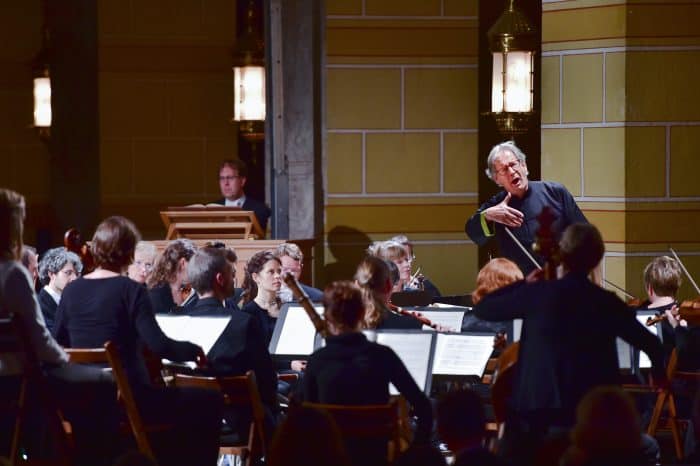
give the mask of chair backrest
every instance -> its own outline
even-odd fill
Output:
[[[105,348],[66,348],[65,351],[69,355],[71,363],[80,364],[90,364],[109,363],[106,350]]]
[[[126,373],[119,352],[115,343],[108,341],[104,346],[108,360],[112,369],[114,379],[127,415],[128,420],[138,448],[140,452],[148,457],[155,462],[156,458],[154,452],[147,435],[147,431],[141,415],[137,405],[133,390]]]
[[[304,402],[303,406],[323,410],[329,413],[336,423],[344,440],[355,439],[386,439],[388,445],[389,461],[397,458],[400,452],[400,424],[401,414],[399,401],[394,399],[387,404],[377,405],[339,405]]]
[[[249,370],[242,376],[213,377],[179,374],[174,374],[173,382],[175,386],[183,386],[196,387],[220,391],[223,395],[225,406],[233,408],[251,408],[252,420],[250,427],[247,446],[254,458],[265,456],[267,452],[267,445],[264,427],[264,408],[260,396],[254,372]]]
[[[29,392],[35,395],[46,418],[49,431],[55,440],[57,458],[53,459],[53,464],[70,464],[72,448],[70,440],[64,429],[64,419],[52,392],[48,386],[37,355],[32,345],[27,331],[19,315],[15,314],[0,318],[0,353],[13,354],[22,364],[21,381],[17,400],[3,400],[1,411],[8,411],[14,416],[15,422],[10,454],[10,464],[14,465],[21,460],[19,456],[21,437],[28,406],[32,400],[28,399]]]

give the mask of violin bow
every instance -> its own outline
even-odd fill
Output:
[[[517,238],[507,226],[504,226],[504,229],[515,243],[522,251],[532,262],[539,270],[542,270],[542,266],[537,261]]]
[[[686,276],[689,280],[695,289],[698,294],[700,294],[700,289],[692,277],[679,257],[676,253],[673,248],[669,247],[669,249],[673,255],[674,257],[678,262]]]

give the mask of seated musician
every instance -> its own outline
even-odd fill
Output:
[[[254,212],[263,232],[266,232],[268,220],[271,214],[270,208],[262,202],[245,195],[244,189],[247,179],[247,166],[241,159],[229,159],[222,162],[219,168],[219,185],[223,198],[215,201],[215,204],[234,207],[238,207],[245,211],[250,211]]]
[[[38,300],[45,319],[47,327],[50,331],[53,327],[56,310],[65,286],[77,278],[82,271],[82,263],[78,255],[70,251],[63,247],[57,247],[49,250],[45,252],[39,264],[39,274],[41,282],[45,284],[38,294]]]
[[[212,465],[216,462],[223,402],[221,395],[214,391],[186,388],[161,388],[153,386],[141,349],[143,344],[159,357],[175,361],[189,361],[202,360],[204,356],[201,348],[192,343],[173,340],[164,335],[156,321],[147,292],[142,286],[124,275],[126,269],[133,259],[134,249],[140,235],[130,220],[116,216],[105,219],[98,227],[91,241],[91,251],[97,267],[94,271],[76,280],[66,287],[57,311],[54,334],[58,342],[66,347],[83,348],[101,348],[108,340],[116,344],[140,411],[146,421],[174,425],[173,429],[167,433],[167,448],[157,449],[158,463],[166,464]]]
[[[34,247],[26,245],[22,245],[21,258],[20,260],[22,264],[27,270],[32,278],[33,284],[34,289],[36,289],[38,284],[39,275],[38,270],[38,255],[36,250]]]
[[[414,278],[408,282],[406,286],[405,291],[420,289],[427,291],[431,294],[433,298],[440,297],[441,293],[434,283],[427,278],[423,273],[418,272],[417,274],[410,276]],[[411,267],[415,264],[416,260],[412,242],[406,237],[408,236],[402,234],[393,237],[388,241],[393,241],[402,245],[406,251],[408,260]]]
[[[471,296],[473,305],[476,305],[480,301],[488,294],[507,285],[523,279],[524,278],[522,272],[514,262],[504,258],[494,258],[481,268],[477,276],[475,290]],[[504,335],[508,330],[509,324],[501,322],[490,322],[478,318],[472,313],[465,313],[461,329],[463,332],[470,331],[475,331],[496,332]]]
[[[199,295],[199,300],[194,306],[186,310],[187,314],[194,317],[208,317],[225,316],[230,317],[229,322],[207,355],[211,372],[216,375],[244,375],[249,369],[254,371],[262,402],[273,412],[276,408],[276,392],[277,378],[266,340],[258,321],[247,313],[232,310],[224,305],[225,299],[233,294],[235,271],[234,266],[236,256],[232,249],[205,247],[198,250],[189,262],[188,273],[192,285]],[[249,420],[234,416],[227,416],[228,425],[236,432],[242,432],[239,427],[247,428]]]
[[[644,269],[643,276],[645,290],[649,299],[639,310],[652,310],[660,314],[663,314],[678,304],[676,297],[682,283],[682,271],[680,266],[674,258],[667,256],[660,256],[653,259]],[[668,321],[662,321],[661,329],[662,331],[662,341],[667,357],[669,356],[675,345],[674,331]]]
[[[359,263],[355,276],[355,282],[360,288],[364,302],[365,313],[364,320],[364,328],[371,329],[422,329],[422,322],[412,317],[398,314],[390,309],[388,303],[393,287],[389,268],[386,262],[379,257],[368,255]]]
[[[379,241],[372,244],[367,251],[368,254],[384,260],[393,262],[398,267],[400,280],[398,287],[401,290],[406,290],[411,280],[411,263],[405,248],[401,244],[394,241]]]
[[[241,310],[256,319],[262,329],[265,340],[265,345],[269,346],[279,314],[281,303],[278,297],[282,282],[281,275],[282,266],[279,258],[270,251],[260,251],[252,256],[246,267],[246,276],[244,286],[244,304]],[[302,372],[306,366],[306,361],[298,360],[289,360],[285,358],[275,358],[277,371],[289,371]]]
[[[303,268],[303,254],[300,248],[295,243],[283,243],[277,247],[276,254],[280,260],[282,265],[282,273],[283,277],[287,273],[291,273],[297,281],[300,280]],[[321,302],[323,295],[321,290],[301,283],[299,283],[300,287],[307,295],[312,302]],[[289,302],[295,300],[290,290],[283,281],[279,296],[283,303]]]
[[[616,339],[618,337],[645,352],[652,360],[654,380],[658,383],[666,384],[663,361],[663,351],[657,338],[644,328],[636,319],[633,312],[615,295],[591,283],[586,275],[603,259],[604,243],[597,229],[590,224],[573,224],[565,230],[559,244],[565,275],[560,280],[537,281],[535,273],[528,278],[532,283],[520,281],[489,294],[475,307],[474,312],[480,319],[497,321],[524,318],[517,364],[515,369],[513,393],[509,401],[504,437],[501,447],[504,454],[515,462],[527,464],[538,446],[549,437],[563,434],[574,425],[576,405],[590,389],[600,385],[615,385],[619,379]]]
[[[133,263],[128,268],[127,274],[131,279],[144,284],[146,283],[153,269],[157,255],[157,248],[153,243],[145,241],[139,241],[136,246]]]
[[[330,404],[352,405],[383,404],[389,402],[389,383],[393,384],[412,406],[418,419],[414,442],[428,442],[432,426],[432,411],[430,403],[396,354],[388,347],[368,341],[361,331],[364,326],[363,318],[365,314],[362,292],[349,281],[335,282],[324,292],[325,317],[329,335],[326,340],[326,346],[314,352],[310,358],[302,385],[302,396],[305,401]],[[386,445],[353,444],[347,448],[354,464],[381,464],[386,455]]]
[[[0,189],[0,317],[7,318],[10,313],[17,315],[29,338],[28,345],[36,355],[48,380],[49,389],[71,425],[74,445],[73,458],[75,465],[95,465],[108,464],[117,453],[113,439],[117,425],[111,407],[116,407],[116,393],[113,382],[100,370],[68,363],[68,356],[46,328],[29,273],[19,262],[22,243],[25,202],[22,195],[7,189]],[[23,360],[19,355],[8,352],[0,352],[0,397],[4,402],[17,399],[22,380]],[[41,411],[30,408],[26,414],[29,418],[22,436],[22,445],[31,459],[41,459],[45,452],[46,442],[32,437],[39,437],[40,425],[46,423]],[[9,448],[15,420],[11,415],[0,416],[0,457],[9,457]],[[11,458],[12,465],[18,459]],[[99,411],[102,416],[94,416]]]
[[[158,314],[164,314],[178,312],[179,308],[184,308],[194,304],[197,298],[195,291],[190,287],[187,275],[187,264],[196,251],[196,246],[188,239],[178,239],[169,243],[163,252],[158,258],[147,282],[148,286],[148,294],[152,304],[153,311]]]

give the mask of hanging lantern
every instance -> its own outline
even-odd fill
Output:
[[[533,114],[534,89],[534,58],[536,49],[534,28],[523,13],[514,6],[515,0],[508,0],[506,8],[488,32],[488,37],[493,60],[492,71],[492,102],[490,114],[495,118],[499,131],[509,136],[526,132]]]
[[[264,41],[257,25],[257,18],[254,0],[250,0],[247,6],[245,31],[239,36],[234,52],[234,121],[239,122],[239,130],[244,138],[253,141],[258,141],[264,139],[264,124],[266,109],[264,54]]]

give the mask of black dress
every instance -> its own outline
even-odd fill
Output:
[[[175,341],[165,336],[155,320],[146,289],[138,283],[124,276],[97,279],[79,278],[65,287],[57,312],[54,334],[58,342],[67,347],[95,348],[103,346],[108,340],[116,344],[123,362],[125,371],[133,388],[138,407],[145,419],[151,422],[173,423],[175,427],[162,438],[163,442],[156,444],[156,453],[160,464],[178,464],[209,465],[214,464],[218,455],[218,441],[223,403],[221,395],[214,391],[186,388],[158,388],[152,387],[140,346],[145,345],[158,356],[175,361],[195,360],[200,348],[191,343]]]

